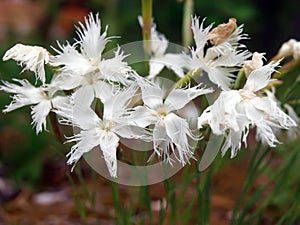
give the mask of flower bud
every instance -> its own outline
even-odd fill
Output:
[[[294,50],[292,49],[294,49],[294,45],[296,42],[296,40],[295,39],[291,39],[288,41],[283,43],[278,52],[276,56],[276,58],[279,58],[288,57],[292,55],[293,55]]]
[[[248,77],[252,71],[259,68],[263,66],[263,61],[262,59],[264,58],[262,53],[258,53],[256,52],[252,55],[252,59],[250,60],[246,60],[243,66],[246,78],[247,77]]]

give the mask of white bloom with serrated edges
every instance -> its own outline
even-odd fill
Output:
[[[196,97],[212,92],[212,89],[206,89],[198,85],[194,87],[188,87],[184,89],[172,89],[168,94],[153,82],[145,80],[141,78],[138,82],[142,93],[142,98],[144,105],[135,107],[131,116],[134,123],[145,128],[150,125],[154,125],[153,130],[153,137],[154,153],[160,157],[165,161],[171,163],[170,153],[174,153],[178,161],[184,165],[193,155],[192,148],[189,143],[189,139],[196,139],[191,130],[187,118],[183,118],[176,112],[184,107]]]
[[[274,130],[279,128],[284,129],[288,129],[296,126],[294,120],[280,109],[276,101],[272,98],[268,96],[263,96],[259,91],[267,86],[272,80],[270,78],[279,62],[273,62],[252,71],[249,76],[243,88],[239,90],[222,91],[220,95],[216,100],[213,105],[209,106],[198,119],[198,127],[200,128],[207,123],[211,128],[213,133],[217,135],[224,135],[226,138],[221,150],[223,156],[229,148],[231,151],[231,157],[235,156],[242,146],[242,142],[246,144],[246,140],[250,127],[256,127],[256,134],[257,138],[271,147],[275,147],[277,142],[279,143]]]
[[[3,82],[3,85],[0,86],[0,90],[3,91],[14,94],[12,97],[12,102],[2,111],[5,113],[15,110],[24,106],[33,105],[31,108],[31,114],[33,122],[32,123],[35,128],[37,134],[43,130],[46,130],[46,118],[52,109],[54,109],[65,103],[67,101],[67,97],[56,95],[56,90],[51,88],[43,87],[36,87],[31,84],[26,80],[13,79],[17,84],[7,82]]]

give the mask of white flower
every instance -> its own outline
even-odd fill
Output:
[[[0,90],[3,91],[14,94],[12,98],[12,102],[2,111],[5,113],[9,112],[27,105],[35,105],[31,107],[31,113],[33,122],[32,123],[35,128],[36,126],[36,132],[37,134],[43,130],[46,130],[46,118],[49,113],[52,109],[57,107],[67,101],[66,97],[55,95],[56,90],[50,89],[46,87],[36,87],[30,84],[27,80],[24,80],[12,79],[19,84],[14,84],[7,82],[3,82],[4,85],[0,85]]]
[[[185,164],[193,154],[192,148],[189,144],[189,139],[195,139],[195,136],[193,135],[188,123],[189,119],[180,117],[176,112],[184,107],[195,98],[201,95],[212,92],[212,90],[210,89],[201,88],[200,85],[191,88],[181,89],[174,89],[166,96],[164,91],[157,85],[149,81],[139,79],[139,83],[142,93],[142,99],[145,105],[135,107],[132,116],[134,123],[140,126],[146,127],[154,123],[153,134],[154,153],[163,158],[162,159],[171,163],[170,155],[170,151],[173,152],[180,163]],[[193,117],[193,114],[188,116]]]
[[[224,90],[228,90],[232,83],[235,77],[234,72],[236,72],[238,67],[242,66],[246,58],[250,57],[250,53],[246,50],[239,50],[244,46],[237,42],[245,38],[245,36],[241,34],[242,30],[242,26],[236,28],[227,39],[222,42],[207,48],[206,48],[209,40],[212,39],[212,35],[209,32],[212,26],[211,25],[205,28],[203,24],[204,20],[200,25],[199,18],[194,17],[192,21],[192,30],[194,35],[194,39],[196,44],[196,48],[191,50],[191,57],[189,58],[189,62],[188,67],[195,72],[201,70],[207,73],[210,80]]]
[[[54,49],[58,54],[50,57],[50,65],[61,68],[58,69],[59,73],[55,75],[53,84],[58,86],[63,90],[69,90],[81,87],[89,86],[95,93],[95,97],[101,98],[107,88],[103,91],[103,86],[107,86],[104,81],[121,83],[126,85],[130,82],[132,70],[123,60],[126,57],[119,47],[117,49],[114,53],[114,57],[107,59],[103,58],[103,51],[110,38],[106,37],[107,33],[106,28],[105,32],[101,34],[101,24],[97,14],[94,18],[91,13],[88,18],[85,18],[85,27],[82,23],[77,29],[77,33],[80,38],[73,44],[68,43],[65,45],[58,44],[60,50]]]
[[[149,61],[149,72],[148,79],[152,79],[156,77],[163,69],[165,67],[166,67],[172,70],[177,76],[182,77],[184,76],[183,67],[187,66],[186,65],[186,59],[182,54],[166,53],[168,46],[169,43],[165,36],[157,31],[156,29],[156,25],[153,21],[152,23],[151,32],[151,38],[150,42],[151,46],[151,54],[152,54]],[[138,17],[139,22],[142,27],[143,25],[142,17]]]
[[[104,102],[103,118],[102,119],[84,102],[91,102],[91,95],[81,95],[84,99],[78,102],[71,107],[68,105],[59,108],[56,112],[60,115],[64,117],[60,123],[75,126],[80,128],[80,132],[69,139],[68,142],[76,141],[77,143],[70,150],[68,164],[76,163],[84,153],[91,151],[94,147],[99,146],[102,152],[110,174],[113,177],[117,177],[117,157],[116,153],[120,138],[147,139],[148,132],[144,129],[133,125],[129,125],[124,116],[131,99],[135,94],[137,88],[133,86],[117,93],[108,100]],[[85,91],[89,89],[81,89]],[[73,102],[73,96],[71,102]]]
[[[231,149],[231,157],[235,156],[238,150],[240,150],[242,146],[242,142],[246,143],[246,139],[250,128],[256,125],[257,138],[268,144],[271,147],[275,147],[276,143],[279,143],[274,131],[276,128],[287,129],[296,126],[296,124],[293,119],[281,110],[276,102],[270,96],[263,96],[258,92],[267,86],[272,80],[270,79],[271,75],[275,70],[275,67],[278,66],[278,62],[274,63],[270,63],[252,71],[249,76],[243,89],[238,90],[222,91],[220,95],[214,103],[214,104],[208,107],[198,119],[198,127],[200,128],[207,123],[211,128],[213,133],[217,135],[225,135],[226,139],[221,150],[223,156],[230,147]]]
[[[43,84],[44,84],[46,80],[45,75],[44,64],[48,64],[49,60],[49,52],[45,49],[41,47],[37,46],[30,46],[21,44],[17,44],[11,48],[7,51],[3,57],[4,62],[5,61],[11,59],[13,59],[18,62],[21,66],[25,66],[25,67],[22,71],[22,72],[25,70],[29,70],[35,73],[37,79],[41,80]]]

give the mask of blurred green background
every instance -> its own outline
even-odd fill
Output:
[[[90,0],[86,1],[76,0],[0,0],[0,52],[1,58],[6,50],[18,42],[25,44],[40,45],[51,51],[50,45],[56,46],[56,40],[61,40],[63,44],[68,39],[71,43],[75,33],[74,25],[90,12],[99,12],[102,22],[102,26],[109,24],[108,35],[122,36],[109,46],[113,47],[117,43],[121,45],[133,41],[141,40],[141,31],[136,17],[141,14],[141,0]],[[195,14],[203,18],[206,17],[206,26],[212,22],[216,24],[227,22],[230,17],[236,17],[239,24],[244,24],[244,30],[251,38],[244,42],[251,52],[265,52],[267,60],[274,55],[282,42],[292,37],[300,40],[300,12],[300,0],[281,1],[277,0],[239,0],[235,1],[229,0],[218,1],[214,0],[207,1],[195,0]],[[44,182],[43,177],[44,170],[55,171],[55,168],[45,169],[45,162],[65,157],[56,157],[60,155],[64,155],[67,151],[54,141],[50,133],[45,132],[37,136],[31,126],[31,120],[28,107],[5,115],[0,113],[0,163],[5,169],[5,176],[13,177],[19,185],[26,183],[34,187]],[[181,35],[181,29],[183,9],[183,2],[172,0],[153,0],[153,15],[159,31],[165,34],[169,41],[180,44],[182,40]],[[14,77],[25,77],[33,81],[32,74],[26,72],[19,76],[21,69],[13,60],[6,62],[0,62],[0,79],[9,81]],[[10,101],[9,94],[0,92],[0,108],[3,109]]]

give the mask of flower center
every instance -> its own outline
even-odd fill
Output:
[[[112,128],[115,124],[113,121],[105,120],[101,123],[100,128],[101,130],[105,132],[110,132]]]
[[[168,108],[164,105],[159,106],[156,110],[156,116],[163,118],[169,113],[169,112]]]
[[[242,100],[249,100],[257,96],[256,95],[254,92],[252,92],[243,90],[239,90],[239,92],[240,96],[244,99]]]

